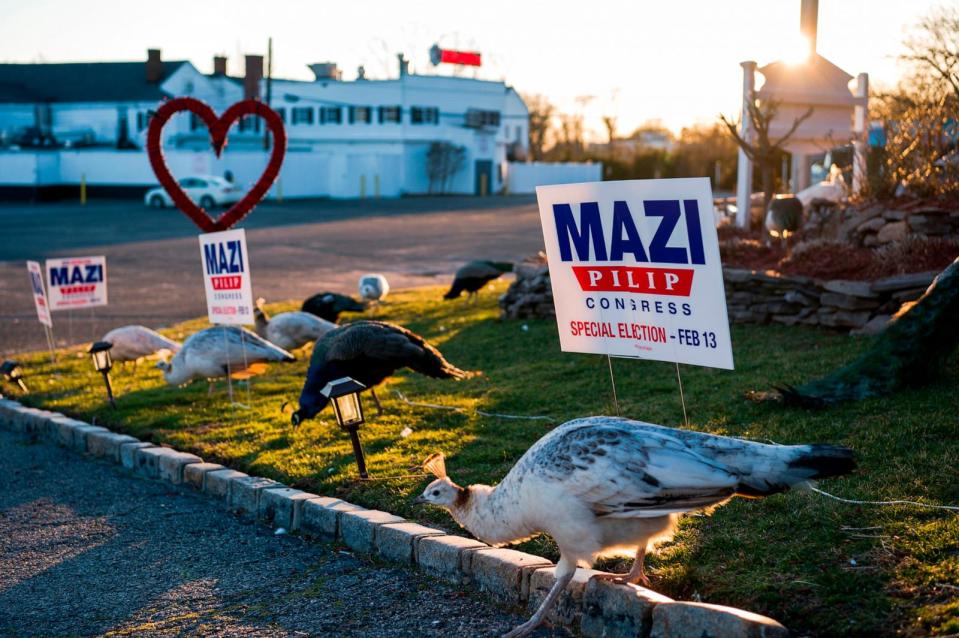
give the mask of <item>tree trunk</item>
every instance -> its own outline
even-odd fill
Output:
[[[812,407],[823,407],[847,401],[888,395],[901,389],[928,384],[938,377],[946,361],[959,343],[959,257],[940,274],[916,303],[896,316],[865,353],[852,363],[820,379],[809,382],[797,388],[777,388],[784,403]]]

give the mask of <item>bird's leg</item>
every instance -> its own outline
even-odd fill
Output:
[[[647,588],[651,588],[651,584],[648,578],[644,573],[644,561],[646,550],[646,546],[642,545],[637,548],[635,560],[630,570],[625,579],[627,583],[634,584],[640,584]]]
[[[371,395],[377,408],[378,414],[380,416],[384,413],[380,402],[375,392],[375,388],[371,388]]]
[[[555,574],[556,580],[543,602],[530,619],[502,636],[502,638],[520,638],[529,634],[542,623],[551,608],[574,576],[576,568],[574,563],[570,563],[562,557],[557,564]]]
[[[592,576],[598,580],[605,580],[623,584],[640,584],[650,589],[651,584],[648,578],[644,573],[644,561],[646,550],[646,545],[637,548],[635,559],[629,573],[625,575],[610,573],[603,573]]]

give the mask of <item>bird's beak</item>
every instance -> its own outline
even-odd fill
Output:
[[[413,502],[415,504],[426,504],[427,502],[425,498],[421,495],[415,498]]]

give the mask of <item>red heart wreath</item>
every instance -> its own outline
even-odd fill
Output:
[[[177,207],[183,212],[204,232],[215,232],[229,229],[249,214],[266,194],[278,175],[285,155],[287,143],[284,125],[278,114],[262,102],[255,100],[244,100],[231,105],[219,118],[207,104],[194,98],[180,97],[165,102],[158,108],[149,125],[147,140],[147,150],[151,165],[160,183],[170,196]],[[233,122],[246,115],[255,115],[262,118],[273,135],[273,147],[269,161],[263,173],[247,194],[215,220],[185,193],[172,175],[166,163],[161,146],[161,131],[173,115],[182,111],[190,111],[202,119],[209,130],[210,141],[218,158],[226,144],[228,131]]]

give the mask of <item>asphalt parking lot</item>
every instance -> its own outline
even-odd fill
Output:
[[[354,294],[359,275],[369,272],[385,273],[393,289],[448,282],[456,268],[470,259],[517,260],[542,248],[543,240],[534,196],[448,197],[353,200],[297,200],[264,203],[239,225],[247,230],[255,296],[276,300],[305,297],[325,289]],[[34,311],[24,260],[61,256],[107,255],[110,306],[90,310],[54,313],[54,331],[58,346],[93,340],[116,326],[135,323],[158,327],[206,313],[196,229],[177,209],[152,210],[136,200],[92,200],[84,207],[75,202],[47,203],[0,203],[0,300],[0,354],[45,348],[45,337]]]

